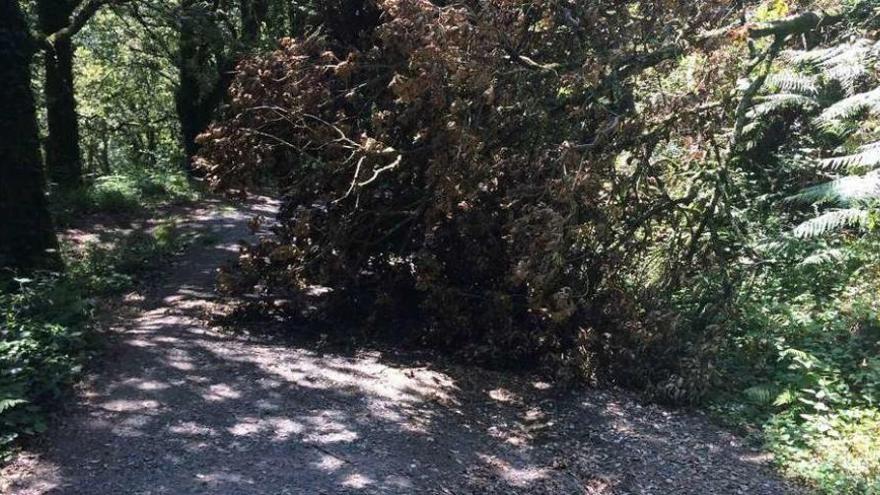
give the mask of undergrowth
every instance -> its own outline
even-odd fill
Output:
[[[737,304],[739,317],[731,330],[730,341],[735,350],[720,363],[727,383],[717,391],[713,408],[726,421],[741,425],[759,425],[763,441],[785,473],[806,482],[823,493],[838,495],[880,495],[880,415],[877,411],[880,393],[880,303],[876,296],[880,281],[877,253],[880,246],[876,239],[868,238],[846,244],[841,256],[830,257],[817,264],[815,254],[796,264],[780,265],[758,274],[752,286],[742,291]],[[836,252],[834,246],[826,246],[818,252]]]
[[[53,208],[58,225],[69,225],[78,215],[94,213],[136,213],[144,209],[163,204],[186,202],[196,200],[199,194],[196,188],[183,171],[171,168],[153,168],[147,169],[130,166],[115,170],[113,174],[98,177],[77,190],[66,192],[59,192],[53,203]]]
[[[81,374],[84,366],[99,348],[94,321],[97,302],[131,289],[148,274],[188,244],[196,240],[197,235],[182,235],[173,221],[166,221],[147,231],[139,230],[121,235],[109,242],[89,244],[80,250],[68,244],[63,247],[66,269],[63,273],[41,273],[28,278],[9,278],[0,284],[0,461],[8,459],[17,440],[40,433],[47,428],[49,413],[58,410],[59,401]]]

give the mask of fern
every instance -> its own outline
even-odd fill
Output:
[[[833,203],[841,205],[848,205],[880,198],[880,174],[874,172],[864,175],[856,175],[843,177],[835,180],[807,188],[796,195],[790,197],[789,201],[813,203]]]
[[[860,147],[855,154],[840,156],[821,160],[821,166],[826,169],[837,170],[844,168],[875,168],[880,167],[880,141]]]
[[[764,406],[771,404],[779,392],[777,387],[772,384],[762,384],[750,387],[744,391],[744,395],[752,402]]]
[[[848,252],[838,248],[830,248],[828,249],[820,250],[808,256],[801,261],[800,265],[805,266],[827,265],[837,263],[846,259]]]
[[[751,124],[759,125],[760,117],[782,109],[799,108],[808,111],[821,106],[823,102],[840,94],[839,87],[844,90],[844,97],[824,108],[813,123],[830,138],[832,133],[838,134],[837,138],[842,138],[862,128],[862,124],[857,118],[866,114],[880,114],[880,87],[860,92],[866,81],[877,80],[876,67],[880,59],[880,42],[862,39],[828,48],[805,51],[785,51],[779,56],[784,68],[767,78],[768,85],[775,93],[761,99],[750,111]],[[807,188],[788,198],[789,201],[837,205],[838,209],[830,210],[797,226],[792,233],[799,238],[812,238],[846,227],[866,228],[872,212],[866,208],[867,204],[880,197],[880,170],[873,170],[880,168],[880,141],[859,147],[854,153],[819,160],[790,156],[791,161],[830,170],[872,170],[864,175],[851,175]],[[834,262],[840,253],[830,250],[817,253],[803,260],[804,265]],[[837,82],[837,86],[828,83]]]
[[[855,208],[846,209],[832,210],[817,217],[802,223],[794,229],[793,234],[797,237],[804,239],[809,238],[814,238],[845,227],[852,227],[864,229],[868,227],[870,214],[867,210]]]
[[[880,113],[880,87],[873,90],[848,97],[826,108],[817,119],[817,123],[822,124],[829,124],[837,121],[854,118],[867,111],[873,113]]]
[[[831,48],[806,51],[787,51],[782,53],[782,59],[794,65],[819,71],[829,80],[838,81],[851,96],[855,91],[858,82],[870,74],[869,68],[877,62],[880,57],[880,43],[876,43],[869,40],[862,39],[852,43],[839,45]]]
[[[768,76],[767,83],[770,87],[775,88],[784,93],[792,93],[807,96],[816,96],[819,91],[819,85],[816,76],[801,73],[790,70],[785,70]]]
[[[790,93],[784,93],[765,96],[761,99],[760,103],[756,105],[750,110],[749,117],[754,118],[759,117],[784,110],[796,108],[805,109],[818,106],[818,103],[812,98],[808,96]]]

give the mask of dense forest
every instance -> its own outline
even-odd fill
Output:
[[[281,201],[276,218],[255,217],[251,228],[273,232],[245,246],[216,276],[216,289],[228,303],[221,318],[225,327],[272,320],[281,333],[302,329],[434,352],[457,361],[511,373],[533,372],[570,387],[624,388],[649,403],[701,411],[771,454],[778,472],[811,490],[829,494],[880,494],[880,210],[880,4],[875,0],[460,0],[0,0],[0,457],[4,461],[48,427],[72,388],[102,354],[101,316],[111,299],[133,288],[198,240],[179,233],[173,222],[85,248],[71,246],[70,229],[114,215],[160,220],[169,206],[264,193]]]

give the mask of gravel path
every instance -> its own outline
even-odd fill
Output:
[[[195,246],[176,261],[158,283],[131,300],[131,318],[117,323],[105,364],[94,373],[68,411],[37,444],[0,472],[0,492],[23,495],[40,494],[467,494],[773,494],[800,493],[768,470],[765,457],[741,446],[737,438],[716,428],[700,417],[640,404],[625,393],[560,390],[545,382],[467,367],[424,363],[389,352],[324,353],[312,346],[295,346],[257,337],[233,336],[207,327],[203,314],[213,298],[212,286],[216,267],[235,253],[237,240],[251,237],[246,222],[253,213],[271,214],[272,205],[266,200],[233,210],[210,206],[192,213],[188,228],[210,230],[219,241],[215,246]]]

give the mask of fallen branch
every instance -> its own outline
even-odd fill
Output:
[[[823,12],[807,12],[802,14],[794,15],[778,21],[758,24],[749,28],[749,37],[753,39],[772,36],[785,38],[794,35],[801,35],[822,27],[829,26],[841,21],[845,17],[841,14],[831,14]]]

